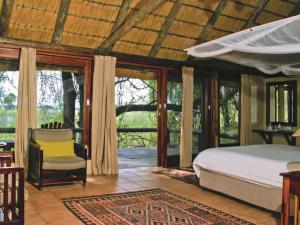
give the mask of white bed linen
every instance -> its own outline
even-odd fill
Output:
[[[195,172],[201,181],[200,167],[201,168],[239,178],[250,182],[262,184],[268,186],[282,187],[282,177],[278,175],[282,172],[287,172],[293,170],[300,170],[300,148],[295,146],[283,145],[277,145],[274,144],[270,145],[254,145],[230,147],[213,148],[202,151],[194,160],[193,165]],[[289,165],[293,163],[292,170]]]

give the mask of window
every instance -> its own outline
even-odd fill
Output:
[[[57,122],[63,124],[65,128],[71,128],[77,133],[76,138],[78,142],[82,143],[84,110],[83,111],[84,99],[84,74],[80,69],[74,68],[50,69],[44,65],[39,65],[37,73],[37,102],[38,108],[37,117],[37,126],[40,127],[46,124]]]
[[[16,127],[17,111],[18,82],[19,78],[18,63],[17,61],[7,60],[2,59],[0,62],[0,116],[1,114],[0,121],[0,141],[13,142],[15,138],[14,129]]]
[[[219,146],[226,145],[239,145],[239,132],[240,98],[240,81],[232,80],[219,80],[219,138]]]
[[[271,124],[275,126],[279,124],[284,125],[297,125],[297,81],[283,81],[281,82],[266,82],[266,92],[267,90],[266,97],[266,118],[267,126]]]

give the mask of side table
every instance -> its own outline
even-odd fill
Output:
[[[290,197],[292,193],[295,197],[295,201],[294,220],[294,225],[300,225],[300,212],[299,208],[300,188],[300,171],[296,171],[292,172],[282,173],[279,175],[283,176],[282,200],[282,210],[281,221],[281,225],[289,225],[290,215]]]

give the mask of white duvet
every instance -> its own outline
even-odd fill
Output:
[[[300,147],[285,145],[277,145],[273,144],[271,145],[254,145],[230,147],[214,148],[205,150],[198,155],[193,162],[193,166],[197,175],[201,180],[200,168],[220,173],[263,185],[271,186],[282,187],[282,178],[279,173],[297,170],[300,170]]]

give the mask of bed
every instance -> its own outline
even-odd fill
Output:
[[[269,210],[281,212],[281,200],[282,178],[279,174],[284,172],[300,170],[300,148],[295,146],[283,145],[273,145],[254,145],[230,147],[214,148],[208,149],[198,154],[193,163],[194,170],[199,178],[200,186],[222,193],[264,208]]]

